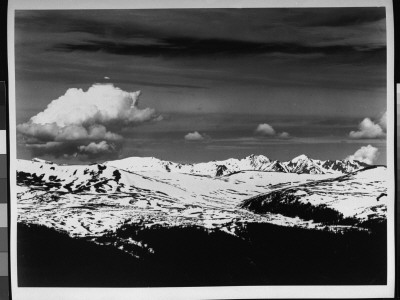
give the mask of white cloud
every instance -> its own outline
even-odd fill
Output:
[[[382,116],[379,121],[379,125],[383,128],[382,129],[386,131],[387,129],[387,112],[385,112]]]
[[[290,138],[290,136],[288,132],[282,132],[280,133],[276,132],[274,128],[270,125],[266,123],[264,123],[258,125],[255,131],[256,134],[264,136],[275,137],[282,139],[286,139]]]
[[[81,145],[80,147],[79,145],[79,151],[86,154],[92,154],[109,153],[114,151],[115,146],[111,144],[111,145],[106,142],[106,141],[102,141],[98,143],[92,142],[86,146]]]
[[[359,125],[358,127],[358,131],[352,131],[349,133],[349,137],[355,139],[367,139],[384,138],[386,135],[386,111],[381,118],[378,123],[376,123],[369,118],[365,118]]]
[[[284,138],[289,138],[290,137],[289,133],[285,132],[283,132],[279,134],[279,137]]]
[[[256,129],[256,133],[259,134],[267,136],[272,136],[276,133],[272,126],[268,125],[270,124],[263,123],[265,124],[259,124]]]
[[[130,127],[148,121],[158,121],[163,120],[161,116],[156,115],[155,110],[151,108],[139,108],[139,101],[140,91],[134,92],[126,92],[110,84],[94,84],[86,91],[75,88],[68,89],[64,95],[53,101],[47,106],[45,110],[32,117],[28,122],[17,125],[20,140],[32,149],[38,149],[47,150],[49,155],[53,152],[59,154],[63,148],[70,153],[74,151],[92,154],[104,153],[118,150],[123,138],[121,134],[124,128]]]
[[[366,146],[363,146],[359,149],[352,155],[349,156],[345,159],[350,160],[356,160],[369,164],[373,164],[376,160],[379,155],[379,152],[377,148],[370,145]]]
[[[54,140],[54,137],[57,135],[59,128],[55,123],[46,124],[24,123],[22,124],[18,124],[17,127],[17,131],[21,134],[26,138],[29,137],[36,141],[41,141]]]
[[[111,123],[126,124],[148,121],[156,117],[154,109],[148,108],[140,109],[138,107],[140,91],[132,92],[127,92],[115,87],[111,84],[94,84],[86,92],[81,89],[73,88],[68,89],[64,95],[51,102],[44,111],[39,113],[31,118],[30,122],[36,124],[48,124],[55,123],[61,127],[72,125],[113,124]]]
[[[31,137],[33,141],[39,142],[40,141],[47,141],[51,140],[56,141],[67,141],[90,140],[98,140],[103,139],[112,141],[116,141],[123,138],[118,134],[107,131],[103,125],[92,125],[87,128],[80,125],[72,125],[61,127],[54,123],[46,124],[25,123],[17,125],[17,131],[27,137]]]
[[[195,131],[196,132],[189,133],[184,136],[185,140],[191,141],[195,141],[204,140],[205,138],[205,136],[201,135],[199,132]]]

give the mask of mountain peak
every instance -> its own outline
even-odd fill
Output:
[[[244,159],[257,160],[270,161],[269,158],[263,155],[258,155],[252,154],[248,156]]]
[[[265,164],[269,164],[271,163],[270,159],[263,155],[255,155],[253,154],[243,159],[242,161],[248,161],[253,168],[256,169],[263,169],[265,166]]]
[[[310,158],[304,154],[302,154],[292,159],[291,161],[294,162],[309,160],[310,160]]]

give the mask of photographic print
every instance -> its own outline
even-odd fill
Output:
[[[13,44],[15,88],[11,93],[15,98],[10,113],[11,142],[16,149],[10,160],[12,176],[12,202],[15,258],[15,288],[133,288],[148,288],[277,287],[338,286],[385,287],[392,283],[388,231],[393,231],[394,178],[392,94],[388,69],[388,9],[382,5],[354,7],[213,7],[49,9],[15,9],[12,15],[14,34]]]

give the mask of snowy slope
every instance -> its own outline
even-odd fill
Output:
[[[353,160],[330,160],[324,161],[312,159],[309,158],[305,155],[301,155],[288,162],[284,162],[283,164],[289,172],[298,173],[321,174],[325,174],[329,173],[334,174],[344,174],[353,172],[364,168],[369,166],[368,164],[361,162]]]
[[[318,180],[293,186],[275,189],[272,191],[252,197],[244,201],[240,206],[241,207],[257,213],[279,212],[288,216],[297,216],[313,220],[334,222],[332,221],[359,223],[372,220],[383,220],[386,218],[387,198],[387,188],[386,184],[387,172],[386,167],[371,167],[335,178]]]
[[[132,158],[100,164],[84,165],[60,165],[38,159],[17,161],[17,196],[18,222],[43,225],[68,234],[73,237],[89,238],[98,243],[104,235],[115,234],[119,228],[127,224],[146,227],[159,226],[198,226],[213,230],[221,230],[235,235],[242,224],[257,222],[317,229],[342,230],[359,225],[363,221],[376,219],[383,220],[386,216],[386,167],[371,167],[343,175],[343,171],[362,166],[358,162],[326,161],[311,160],[305,156],[298,157],[289,162],[281,163],[262,156],[251,156],[241,160],[231,159],[200,164],[178,164],[159,160],[155,158]],[[136,245],[138,241],[129,241],[117,238],[119,244],[132,243]]]
[[[194,224],[208,228],[223,227],[227,224],[232,224],[233,220],[252,221],[270,221],[289,224],[300,221],[276,216],[261,216],[237,207],[241,201],[269,190],[277,185],[289,186],[316,180],[322,177],[331,179],[332,175],[290,174],[274,172],[245,171],[221,177],[194,176],[189,174],[158,171],[143,171],[134,173],[103,164],[69,166],[36,160],[30,161],[18,160],[18,200],[19,222],[37,223],[64,231],[74,236],[100,235],[114,230],[126,222],[143,222],[149,225],[162,224],[170,226],[175,225]]]
[[[163,161],[153,157],[132,157],[120,160],[107,162],[104,164],[131,171],[163,171],[172,172],[193,174],[209,176],[216,176],[221,165],[225,167],[223,172],[218,176],[242,170],[263,170],[268,168],[271,162],[267,157],[260,155],[258,156],[252,155],[242,159],[229,159],[222,161],[215,161],[203,163],[191,164],[181,164],[168,161]]]

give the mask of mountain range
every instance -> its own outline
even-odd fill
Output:
[[[183,164],[166,161],[151,157],[141,158],[143,157],[132,157],[114,161],[107,162],[104,164],[131,171],[143,171],[154,170],[192,174],[214,176],[220,176],[229,174],[240,171],[256,171],[277,172],[307,174],[346,174],[367,167],[368,164],[355,160],[318,160],[309,158],[305,155],[298,156],[289,161],[281,162],[277,160],[271,160],[267,157],[263,155],[251,155],[241,159],[230,158],[222,161],[214,161],[202,163],[188,164]]]
[[[62,165],[39,159],[17,160],[17,199],[18,223],[42,225],[66,233],[72,237],[90,239],[102,245],[105,236],[112,236],[123,250],[126,244],[138,246],[138,241],[123,239],[117,235],[124,226],[149,227],[200,227],[209,230],[220,230],[232,235],[238,235],[243,224],[258,223],[267,223],[290,227],[339,231],[352,229],[366,230],[365,223],[386,220],[387,198],[386,166],[371,166],[358,161],[339,160],[335,161],[323,161],[311,159],[303,155],[286,162],[273,161],[264,156],[251,155],[245,158],[194,164],[182,164],[151,158],[133,157],[99,164],[83,165]]]

